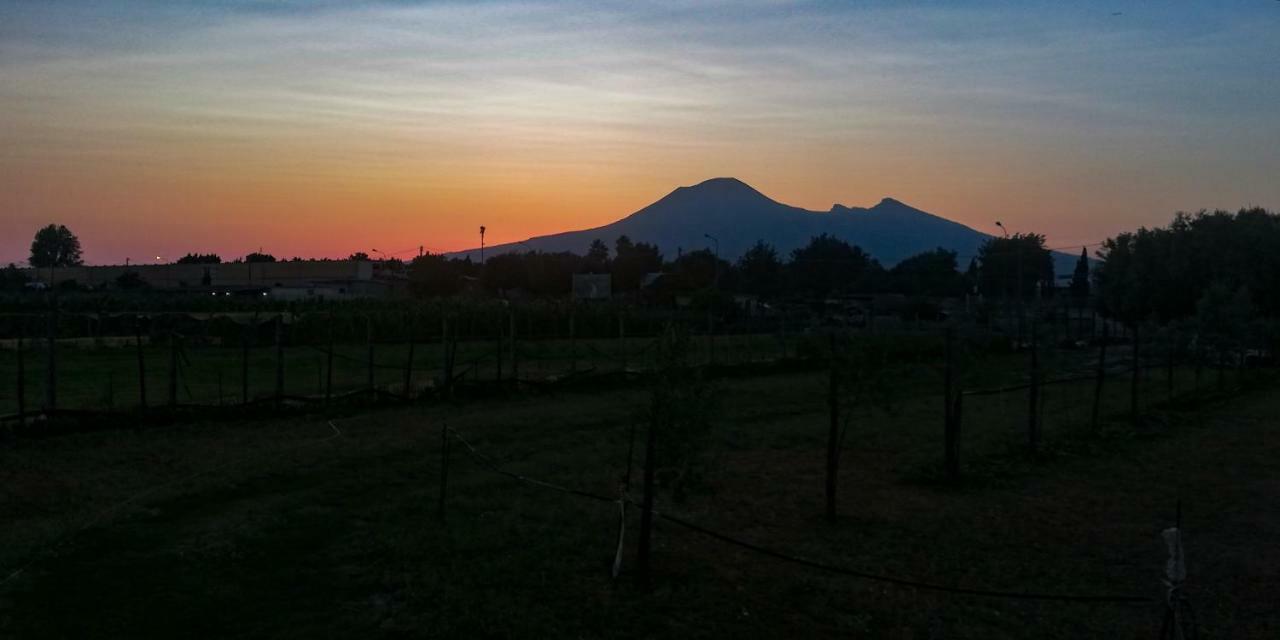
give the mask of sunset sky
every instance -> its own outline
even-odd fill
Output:
[[[1174,211],[1252,205],[1280,208],[1280,3],[1273,0],[1060,2],[418,2],[186,1],[0,1],[0,262],[25,262],[33,231],[50,221],[66,224],[81,237],[89,263],[139,262],[212,251],[230,259],[261,248],[278,256],[337,257],[374,248],[408,257],[421,245],[438,252],[474,246],[482,223],[492,243],[613,222],[682,185],[733,175],[783,203],[826,211],[834,203],[869,206],[888,196],[991,233],[998,218],[1014,231],[1042,231],[1054,246],[1092,243],[1124,229],[1165,223]]]

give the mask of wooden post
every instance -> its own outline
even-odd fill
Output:
[[[650,566],[653,514],[656,440],[661,418],[655,416],[650,422],[647,436],[645,460],[643,474],[643,490],[641,520],[637,552],[637,578],[642,588],[648,588],[651,584],[651,571]]]
[[[25,316],[20,316],[18,323],[18,333],[16,357],[17,359],[17,387],[16,391],[18,410],[18,419],[19,425],[24,425],[26,416],[26,398],[25,391],[26,387],[25,370],[25,354],[24,350],[25,328]]]
[[[712,309],[709,304],[707,311],[707,365],[714,365],[715,361],[714,321]]]
[[[501,382],[502,376],[504,352],[503,347],[504,340],[503,323],[501,317],[499,316],[496,323],[495,340],[495,380]]]
[[[577,368],[576,337],[575,309],[571,306],[569,320],[569,329],[570,351],[571,364],[570,368],[571,372],[576,372]]]
[[[947,474],[954,481],[959,480],[961,474],[960,457],[961,430],[963,411],[963,390],[956,393],[951,415],[951,439],[949,445]]]
[[[1137,423],[1139,419],[1139,394],[1141,367],[1140,352],[1140,331],[1139,326],[1135,324],[1132,332],[1133,342],[1133,346],[1132,350],[1133,354],[1131,388],[1130,417],[1132,422]]]
[[[1028,435],[1031,454],[1038,454],[1040,442],[1040,376],[1038,350],[1038,323],[1033,319],[1030,325],[1031,338],[1030,349],[1030,378],[1028,416]]]
[[[950,480],[955,481],[958,475],[958,465],[955,460],[956,450],[956,422],[955,407],[958,403],[958,398],[954,391],[954,345],[955,331],[953,327],[947,327],[945,334],[944,396],[944,466],[946,474]]]
[[[334,365],[335,346],[334,331],[334,323],[333,312],[330,310],[327,333],[328,343],[328,349],[326,355],[324,399],[327,405],[332,401]]]
[[[836,506],[837,481],[839,464],[839,378],[836,335],[833,333],[829,336],[830,341],[829,381],[828,390],[828,409],[829,417],[826,464],[825,493],[826,502],[825,509],[825,517],[829,523],[834,523],[837,517]]]
[[[57,310],[55,302],[47,317],[47,343],[48,347],[47,360],[46,408],[49,412],[57,409],[57,366],[56,350],[57,327]]]
[[[441,438],[441,471],[437,512],[439,518],[442,523],[446,520],[446,502],[451,444],[447,422],[442,423]]]
[[[625,318],[625,313],[619,310],[618,317],[618,329],[620,349],[620,355],[621,369],[625,375],[628,365],[628,348],[626,335]]]
[[[366,319],[367,362],[367,390],[372,394],[375,388],[375,350],[374,345],[372,316],[367,314]]]
[[[285,385],[284,340],[283,333],[283,315],[277,315],[275,322],[276,369],[275,396],[275,402],[276,408],[282,407]]]
[[[442,390],[448,390],[450,383],[450,365],[449,342],[449,324],[447,315],[442,306],[441,311],[441,329],[440,348],[442,360],[441,363],[442,370],[441,379]]]
[[[257,322],[256,313],[253,324],[245,326],[242,332],[241,349],[241,394],[242,404],[248,405],[249,401],[249,335],[252,327],[256,332]]]
[[[514,309],[509,310],[509,345],[511,361],[511,379],[513,388],[518,386],[519,380],[519,361],[517,343],[517,328],[516,315]]]
[[[168,392],[168,405],[171,409],[177,406],[178,384],[178,352],[177,333],[170,330],[169,341],[170,352],[169,367]]]
[[[416,342],[415,339],[413,315],[411,313],[408,317],[408,351],[404,375],[403,394],[404,398],[409,399],[413,397],[412,386],[412,378],[414,363]]]
[[[1099,422],[1106,370],[1106,358],[1109,333],[1108,325],[1104,322],[1102,332],[1096,371],[1096,377],[1093,402],[1091,413],[1091,430],[1096,434],[1101,426]]]
[[[135,336],[135,342],[138,370],[140,406],[144,409],[148,407],[147,397],[145,359],[142,342],[141,327],[141,318],[136,316],[134,320]]]

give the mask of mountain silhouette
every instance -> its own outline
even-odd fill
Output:
[[[817,212],[776,202],[737,178],[714,178],[692,186],[680,187],[650,205],[615,222],[595,228],[535,237],[523,242],[486,246],[486,258],[510,251],[567,251],[584,255],[592,241],[600,238],[612,249],[615,239],[624,234],[634,241],[656,244],[668,260],[682,250],[715,249],[715,242],[706,236],[718,238],[721,258],[733,261],[761,239],[774,245],[785,260],[793,249],[806,245],[812,237],[825,233],[861,247],[887,267],[915,254],[940,247],[957,252],[960,269],[964,269],[990,235],[886,197],[870,208],[835,205],[827,212]],[[1077,257],[1055,253],[1055,270],[1057,274],[1070,273]],[[478,248],[452,254],[458,257],[480,258]]]

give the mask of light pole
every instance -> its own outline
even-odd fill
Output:
[[[485,237],[486,227],[482,225],[479,227],[480,237],[480,261],[483,266],[485,259],[484,255],[485,243]]]
[[[1010,237],[1007,228],[1003,225],[1001,221],[995,221],[995,225],[1001,229],[1003,233],[1005,238]]]

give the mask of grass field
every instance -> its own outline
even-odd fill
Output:
[[[519,396],[481,404],[390,409],[332,420],[314,416],[11,440],[0,453],[0,568],[0,634],[12,637],[562,637],[794,637],[993,638],[1155,637],[1160,605],[1074,604],[946,595],[823,573],[741,550],[660,521],[656,527],[653,589],[641,590],[633,578],[638,513],[629,509],[622,577],[611,581],[619,508],[526,486],[484,470],[453,448],[445,523],[437,513],[443,421],[506,469],[571,487],[614,496],[626,471],[630,428],[643,422],[649,392],[638,389]],[[1206,638],[1274,638],[1280,626],[1273,595],[1280,589],[1279,437],[1280,394],[1264,387],[1196,410],[1162,411],[1155,404],[1164,382],[1154,375],[1145,385],[1154,410],[1139,429],[1124,421],[1124,381],[1108,384],[1107,424],[1100,435],[1088,435],[1077,408],[1091,383],[1046,391],[1046,448],[1035,461],[1024,454],[1025,395],[965,407],[964,481],[958,488],[940,481],[941,405],[936,375],[916,369],[897,372],[901,398],[889,412],[851,405],[840,480],[839,522],[822,520],[827,382],[821,372],[764,375],[715,381],[721,407],[697,484],[680,501],[660,493],[658,509],[749,541],[843,567],[971,588],[1160,597],[1164,551],[1158,532],[1173,523],[1176,501],[1183,500],[1191,595]]]

